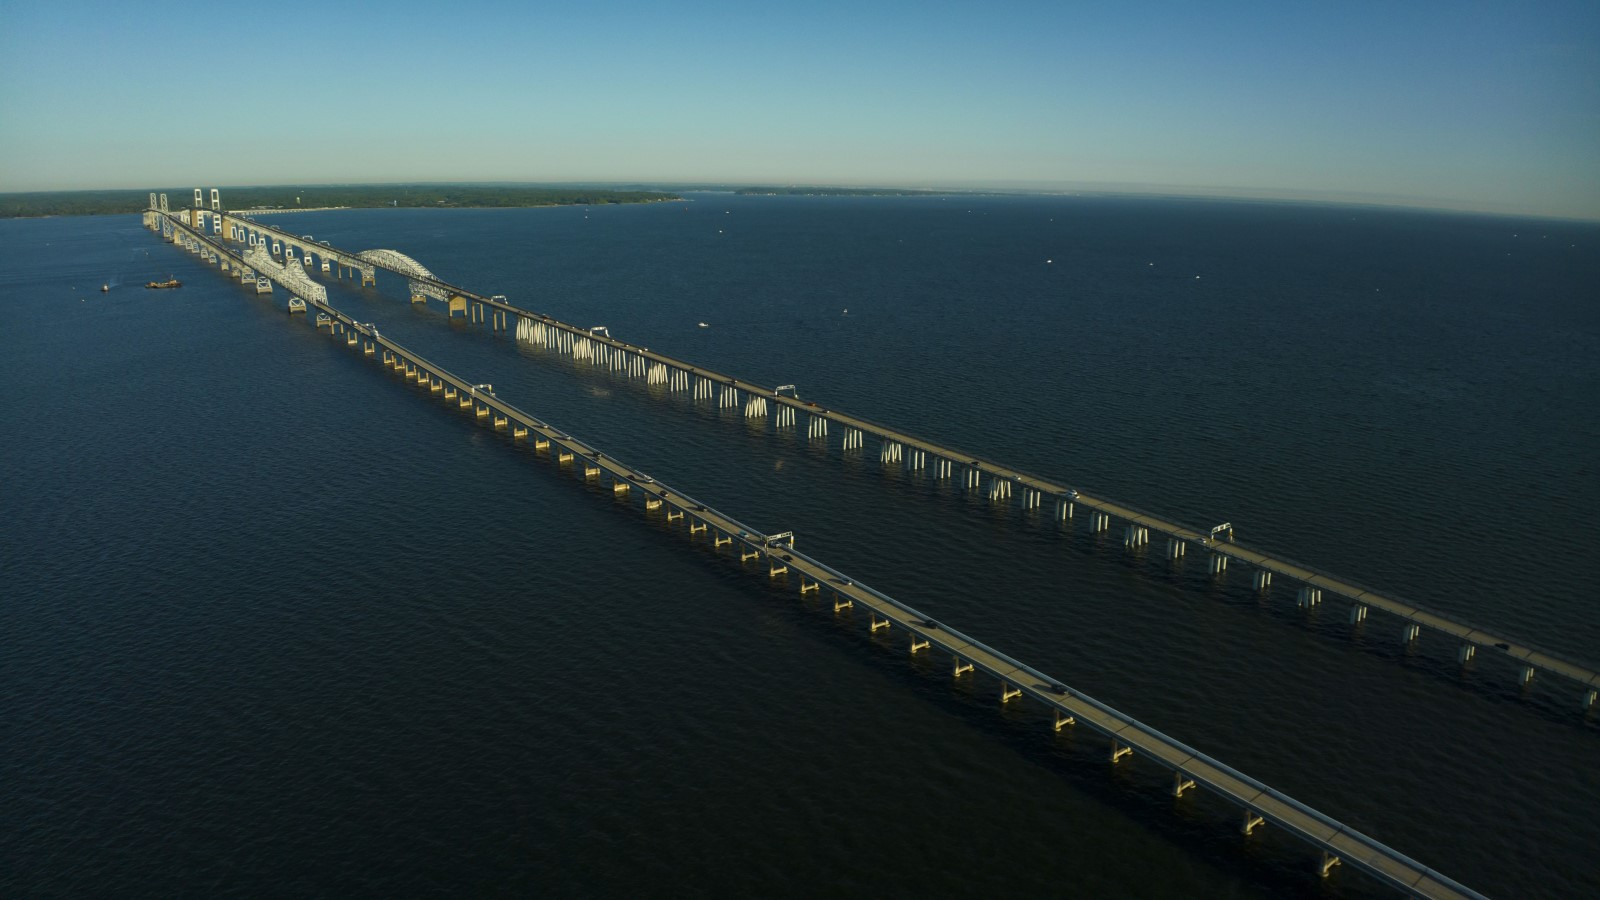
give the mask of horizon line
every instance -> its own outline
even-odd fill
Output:
[[[486,178],[446,180],[344,180],[208,185],[220,189],[416,186],[455,186],[626,187],[638,190],[658,189],[691,191],[726,188],[735,189],[761,188],[908,191],[943,195],[1082,196],[1209,200],[1303,204],[1482,215],[1496,217],[1542,219],[1581,223],[1600,223],[1600,214],[1558,213],[1487,207],[1465,201],[1344,191],[1179,185],[1156,183],[1011,181],[1004,180],[910,183],[695,179],[597,179],[535,180]],[[63,194],[120,191],[138,192],[192,190],[192,186],[170,187],[95,187],[0,191],[2,195]]]

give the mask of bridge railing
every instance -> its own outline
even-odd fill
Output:
[[[1024,663],[930,617],[910,606],[862,582],[854,580],[823,562],[798,551],[790,545],[783,545],[788,553],[893,607],[918,624],[931,623],[936,625],[935,633],[941,632],[1041,681],[1048,688],[1058,688],[1068,695],[1127,728],[1135,730],[1152,742],[1159,743],[1225,774],[1260,795],[1268,797],[1333,830],[1336,836],[1347,837],[1374,852],[1397,862],[1470,897],[1483,896],[1433,869],[1252,777]],[[1236,801],[1248,806],[1253,798],[1227,791]],[[1322,838],[1304,833],[1305,838],[1320,842]],[[1223,792],[1220,786],[1211,783],[1212,790]],[[1022,688],[1034,687],[1018,684]]]

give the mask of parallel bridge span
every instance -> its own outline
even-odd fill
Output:
[[[613,495],[640,496],[646,511],[664,515],[668,523],[681,522],[687,536],[712,535],[713,547],[738,547],[741,565],[751,559],[766,566],[770,579],[794,574],[801,594],[829,592],[835,615],[865,607],[872,633],[886,627],[904,632],[911,655],[937,648],[952,659],[953,678],[980,671],[998,681],[1000,704],[1025,696],[1052,711],[1055,730],[1082,725],[1108,739],[1113,766],[1133,755],[1172,771],[1175,796],[1199,786],[1240,807],[1245,835],[1269,822],[1319,849],[1318,869],[1325,878],[1333,867],[1344,862],[1409,895],[1431,898],[1482,898],[1480,894],[1324,814],[1003,653],[969,637],[795,549],[792,533],[767,535],[651,477],[425,359],[318,298],[305,298],[318,312],[318,329],[326,328],[329,335],[473,416],[474,421],[507,433],[513,442],[528,441],[544,457],[598,482],[610,481]],[[186,250],[211,258],[229,251],[179,222],[170,227]],[[269,278],[281,278],[285,268],[275,264],[261,269]],[[149,216],[145,222],[157,231],[168,228]]]
[[[1351,623],[1365,622],[1369,609],[1376,608],[1401,620],[1400,639],[1409,645],[1427,629],[1458,642],[1457,659],[1465,665],[1481,650],[1501,653],[1518,665],[1520,682],[1527,684],[1539,669],[1569,679],[1579,686],[1581,710],[1600,706],[1600,670],[1444,615],[1267,551],[1232,542],[1214,539],[1209,530],[1188,526],[1106,498],[1090,496],[1065,485],[836,410],[820,408],[799,399],[611,337],[608,330],[583,329],[513,305],[500,296],[486,297],[440,280],[410,258],[393,251],[370,251],[361,258],[413,282],[413,299],[420,283],[430,296],[449,300],[453,314],[459,302],[473,304],[471,319],[503,332],[515,327],[517,339],[555,348],[584,360],[679,390],[693,390],[695,399],[710,399],[715,392],[724,407],[743,405],[747,416],[765,416],[770,404],[779,425],[794,425],[798,414],[806,417],[810,438],[827,440],[830,425],[843,430],[844,449],[861,449],[865,433],[876,437],[883,463],[930,469],[935,478],[962,477],[970,489],[986,486],[991,499],[1008,502],[1015,492],[1025,507],[1036,508],[1049,498],[1058,520],[1072,519],[1075,505],[1087,508],[1092,532],[1109,531],[1115,519],[1123,524],[1125,546],[1136,550],[1148,545],[1151,530],[1166,536],[1165,554],[1172,559],[1182,558],[1191,546],[1209,554],[1209,571],[1222,578],[1231,560],[1253,567],[1253,587],[1264,593],[1270,591],[1274,577],[1298,581],[1297,602],[1304,607],[1320,604],[1324,591],[1349,601]],[[288,232],[253,222],[253,228],[288,239]]]

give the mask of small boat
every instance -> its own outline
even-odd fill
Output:
[[[102,293],[106,293],[109,292],[109,284],[103,284],[101,290]]]
[[[147,282],[146,289],[162,289],[177,288],[182,286],[181,282],[174,277],[164,282]]]
[[[707,328],[709,327],[708,323],[702,321],[698,323],[698,327],[703,328]]]

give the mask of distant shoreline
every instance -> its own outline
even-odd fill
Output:
[[[295,212],[366,208],[515,208],[649,203],[683,199],[679,194],[669,191],[541,187],[517,185],[357,185],[298,188],[220,188],[223,205],[240,211],[236,214],[262,215]],[[0,218],[19,218],[140,213],[149,207],[151,191],[69,191],[22,193],[0,193]],[[175,211],[189,208],[193,189],[163,189],[153,192],[167,195],[169,208]]]

